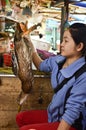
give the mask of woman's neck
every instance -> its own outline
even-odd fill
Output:
[[[82,56],[77,56],[79,57],[67,58],[62,68],[66,68],[67,67],[80,58]]]

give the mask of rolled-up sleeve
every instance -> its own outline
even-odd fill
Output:
[[[55,61],[56,57],[55,59],[55,55],[54,57],[49,57],[51,58],[46,59],[42,62],[41,63],[39,67],[39,70],[42,71],[47,72],[51,72],[53,68],[54,64],[56,64]]]
[[[50,58],[46,59],[42,62],[41,63],[39,67],[39,69],[40,71],[51,72],[53,69],[54,68],[56,67],[58,63],[63,61],[63,60],[66,58],[60,55],[55,55],[57,56],[48,57]]]

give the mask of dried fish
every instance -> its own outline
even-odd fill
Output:
[[[23,36],[22,37],[22,32],[20,26],[20,24],[18,23],[16,23],[16,28],[14,39],[14,51],[12,59],[13,57],[13,70],[14,74],[18,76],[21,82],[21,86],[22,90],[19,95],[18,100],[20,106],[19,107],[19,112],[21,108],[21,106],[26,99],[27,99],[28,95],[30,92],[33,85],[34,79],[32,68],[32,49],[30,45],[32,43],[30,43],[31,41],[29,36],[30,32],[37,28],[37,26],[41,26],[41,24],[39,23],[29,28],[27,32],[28,32],[28,38],[27,38]]]
[[[31,41],[28,37],[28,39],[24,37],[22,37],[22,32],[20,26],[20,25],[21,24],[17,23],[16,28],[14,39],[14,49],[17,62],[17,74],[19,78],[21,81],[22,86],[21,86],[24,93],[29,93],[32,87],[33,83],[33,79],[32,66],[32,50],[29,44]]]

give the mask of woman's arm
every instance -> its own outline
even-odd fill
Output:
[[[30,48],[31,46],[32,52],[32,60],[37,69],[39,69],[39,66],[40,64],[43,60],[41,58],[38,54],[36,48],[35,49],[34,45],[31,40],[29,35],[27,34],[23,35],[23,37],[24,37],[28,40],[29,44]]]
[[[43,61],[40,57],[37,52],[33,52],[32,58],[33,62],[37,69],[39,69],[39,66],[42,61]]]
[[[29,29],[28,30],[26,24],[22,23],[20,23],[20,25],[22,32],[23,32],[22,37],[26,37],[24,38],[28,39],[29,43],[30,48],[31,46],[32,52],[32,58],[33,62],[37,69],[39,69],[39,66],[42,61],[41,57],[38,55],[37,51],[32,42],[29,35],[31,31],[32,31],[38,26],[36,25],[33,26]]]
[[[69,130],[71,126],[65,121],[62,119],[62,121],[60,123],[58,128],[56,129],[59,130]]]

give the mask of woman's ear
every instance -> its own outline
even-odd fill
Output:
[[[77,51],[81,51],[82,50],[84,46],[82,42],[80,42],[80,43],[77,47]]]

